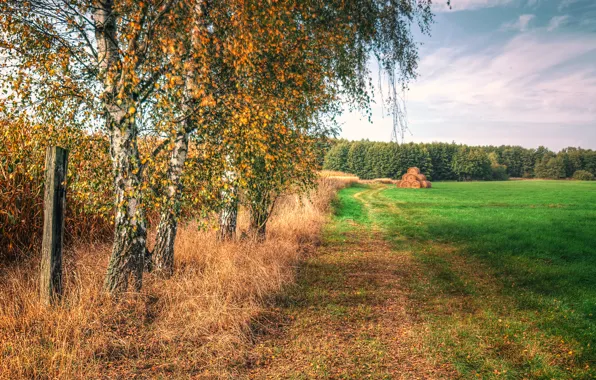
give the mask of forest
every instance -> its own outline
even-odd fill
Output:
[[[433,181],[456,180],[462,181],[471,180],[505,180],[509,178],[545,178],[552,179],[573,178],[581,180],[593,180],[596,173],[596,152],[592,150],[570,147],[554,152],[542,146],[535,149],[524,148],[520,146],[471,146],[453,143],[409,143],[403,144],[383,142],[334,140],[330,149],[325,152],[323,169],[351,173],[363,179],[386,178],[398,179],[410,167],[417,167]]]

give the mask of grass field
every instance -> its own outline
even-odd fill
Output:
[[[491,371],[510,373],[513,377],[524,376],[563,377],[573,375],[580,377],[594,375],[596,330],[596,183],[551,181],[510,181],[512,182],[437,183],[431,191],[410,191],[391,188],[382,191],[371,202],[371,220],[380,224],[389,240],[398,248],[403,244],[414,252],[426,275],[415,294],[427,309],[426,316],[436,328],[432,338],[462,374]],[[454,313],[448,309],[454,298],[465,298]],[[350,189],[341,194],[343,199],[358,189]],[[430,306],[435,300],[443,307]]]
[[[297,287],[289,291],[280,303],[282,319],[291,322],[258,345],[257,355],[264,364],[251,372],[255,376],[279,373],[291,378],[368,376],[374,378],[487,378],[534,379],[593,378],[596,374],[596,326],[596,184],[565,181],[511,181],[507,182],[437,183],[429,190],[398,189],[387,185],[358,185],[340,191],[332,221],[327,226],[320,254],[310,259],[301,270]]]

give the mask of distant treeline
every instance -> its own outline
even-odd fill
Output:
[[[402,144],[382,142],[338,140],[326,153],[323,166],[324,170],[336,170],[354,174],[363,179],[382,178],[398,178],[405,173],[408,167],[417,166],[430,180],[504,180],[510,177],[539,178],[550,178],[554,179],[573,177],[580,179],[591,179],[596,173],[596,151],[570,147],[556,153],[542,146],[536,149],[529,149],[518,146],[470,146],[451,143],[417,143]]]

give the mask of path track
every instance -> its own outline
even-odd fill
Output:
[[[385,240],[375,224],[367,226],[348,219],[342,232],[326,232],[325,242],[315,257],[309,259],[299,272],[298,285],[278,301],[282,307],[271,311],[273,316],[264,325],[270,324],[272,319],[277,321],[276,327],[261,335],[252,356],[247,378],[385,378],[430,379],[451,378],[455,375],[452,369],[435,362],[424,353],[419,335],[424,328],[416,314],[416,308],[410,296],[411,278],[419,272],[409,251],[395,251]],[[371,203],[385,187],[361,188],[353,197],[361,202],[365,213],[372,212]]]

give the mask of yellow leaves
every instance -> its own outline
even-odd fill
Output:
[[[207,95],[202,98],[200,104],[201,107],[213,107],[216,105],[216,101],[215,100],[211,95]]]
[[[204,151],[195,151],[185,165],[185,195],[197,202],[205,199],[216,180],[202,176],[220,170],[225,153],[238,154],[234,162],[245,187],[258,188],[262,181],[272,188],[282,180],[289,182],[300,179],[311,162],[310,141],[298,138],[297,118],[308,119],[318,111],[326,98],[325,78],[329,77],[318,64],[322,60],[317,49],[334,40],[332,31],[326,32],[329,38],[309,38],[305,26],[294,21],[310,15],[302,9],[295,10],[284,2],[271,0],[266,8],[246,1],[214,2],[210,11],[210,27],[196,24],[195,2],[179,1],[173,11],[165,15],[155,27],[152,40],[147,40],[142,32],[150,25],[144,17],[146,11],[151,19],[160,8],[154,2],[126,0],[119,15],[117,43],[122,51],[117,63],[104,76],[77,83],[78,78],[73,74],[73,86],[81,85],[76,94],[92,94],[98,83],[114,87],[100,100],[109,101],[116,92],[117,103],[129,124],[125,128],[134,128],[137,113],[152,119],[142,125],[155,131],[156,141],[143,135],[137,139],[144,157],[140,162],[145,168],[146,183],[140,184],[137,190],[149,194],[154,186],[159,189],[168,183],[160,181],[166,171],[173,145],[167,145],[157,157],[149,157],[154,147],[163,140],[177,134],[184,116],[185,98],[191,96],[193,108],[197,108],[198,137],[216,140],[204,144]],[[29,58],[27,71],[43,66],[42,76],[55,75],[51,68],[63,66],[64,70],[75,67],[67,49],[57,56],[45,55],[42,63]],[[85,172],[85,180],[79,183],[82,187],[89,183],[88,178],[100,177],[111,178],[110,157],[102,156],[105,162],[95,159],[87,164],[99,173]],[[84,190],[89,199],[102,200],[112,198],[89,186]],[[21,75],[16,82],[20,91],[25,91],[28,83],[35,88],[31,78]],[[135,103],[150,86],[155,88],[148,103]],[[90,109],[88,119],[95,123],[102,117],[101,110]],[[144,199],[149,209],[159,204],[151,194]],[[70,109],[61,118],[75,120],[77,115]],[[53,105],[58,112],[64,112],[59,102]],[[88,208],[97,211],[99,207],[93,205]]]

